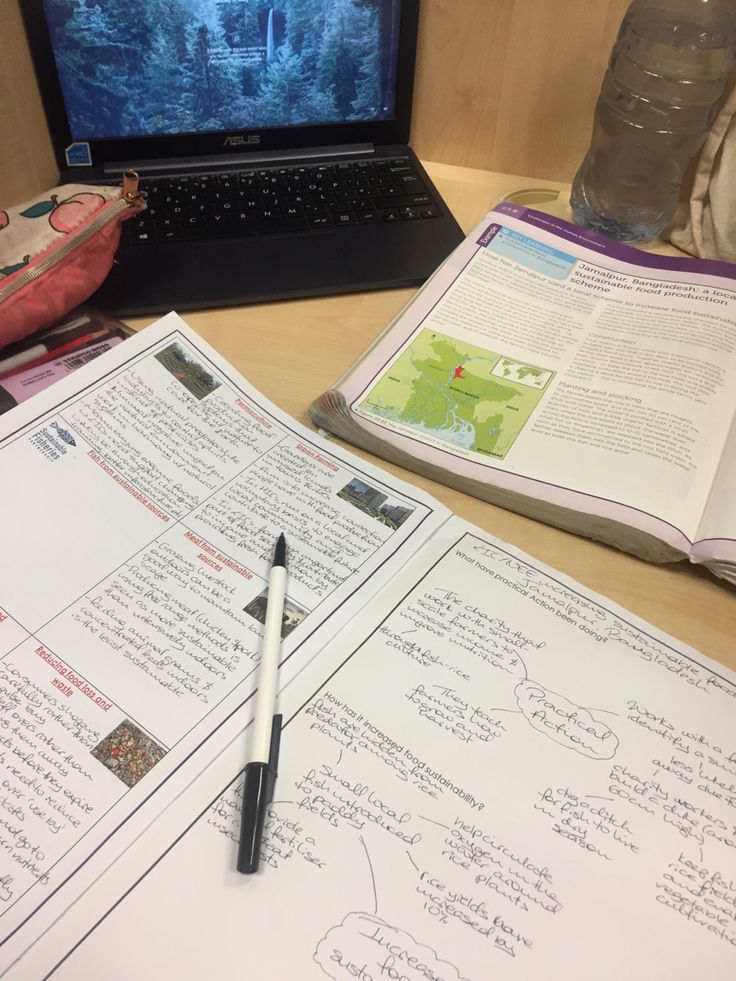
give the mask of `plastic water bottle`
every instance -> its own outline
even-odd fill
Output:
[[[656,238],[671,221],[678,203],[685,169],[700,148],[712,124],[730,74],[736,62],[736,0],[633,0],[621,24],[595,111],[591,146],[572,184],[571,207],[575,222],[622,241],[639,242]]]

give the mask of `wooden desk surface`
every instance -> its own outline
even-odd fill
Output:
[[[658,567],[614,550],[506,511],[392,466],[359,449],[355,453],[424,488],[461,516],[626,607],[654,625],[713,658],[736,670],[736,589],[716,579],[705,570],[683,563]],[[312,400],[332,385],[410,298],[413,290],[398,290],[187,313],[185,320],[272,401],[311,428],[306,409]],[[567,215],[567,185],[440,164],[427,164],[428,170],[464,230],[472,228],[492,205],[510,194],[530,188],[562,191],[557,201],[529,205],[563,216]],[[144,326],[157,318],[138,318],[128,321],[135,328]],[[677,251],[661,245],[656,251]]]

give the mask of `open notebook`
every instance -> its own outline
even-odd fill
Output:
[[[409,138],[419,0],[159,0],[136,6],[119,0],[99,6],[82,0],[21,0],[27,31],[63,180],[115,183],[126,168],[138,170],[149,199],[147,212],[128,224],[116,266],[94,301],[99,308],[121,315],[420,284],[461,240],[461,231],[407,143]]]

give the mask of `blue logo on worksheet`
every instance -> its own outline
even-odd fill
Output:
[[[43,426],[29,436],[29,443],[49,461],[55,461],[66,455],[70,447],[76,447],[76,442],[71,432],[53,421],[47,426]]]
[[[63,428],[56,422],[52,422],[51,425],[56,431],[59,437],[67,444],[71,446],[76,446],[75,439],[69,431]]]
[[[574,257],[557,249],[540,242],[538,240],[504,227],[496,227],[492,235],[484,236],[480,241],[488,250],[535,271],[554,278],[564,279],[571,273],[576,261]]]

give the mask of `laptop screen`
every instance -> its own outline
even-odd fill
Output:
[[[355,122],[392,119],[395,112],[400,3],[396,0],[148,0],[141,4],[128,0],[100,3],[95,0],[44,0],[46,21],[72,139],[90,141]]]

